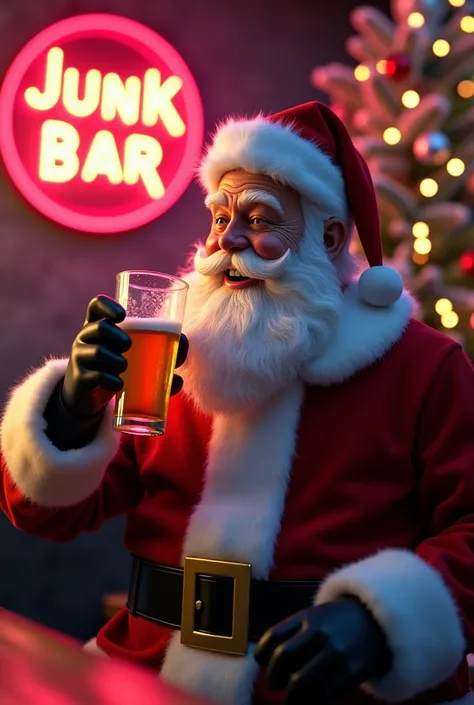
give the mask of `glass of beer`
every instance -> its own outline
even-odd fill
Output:
[[[116,398],[113,427],[122,432],[145,436],[159,436],[164,434],[169,401],[188,289],[187,282],[166,274],[143,271],[124,271],[117,274],[116,299],[126,310],[126,319],[119,325],[130,336],[132,343],[130,350],[124,355],[128,362],[128,369],[121,375],[124,382],[123,388]]]

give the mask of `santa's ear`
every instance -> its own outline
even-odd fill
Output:
[[[339,218],[334,217],[325,221],[324,226],[324,244],[328,255],[331,260],[335,260],[343,250],[347,242],[349,235],[348,229],[344,221]]]

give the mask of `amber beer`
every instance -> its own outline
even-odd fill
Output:
[[[128,364],[127,370],[121,376],[125,384],[116,398],[113,428],[126,433],[153,436],[162,435],[165,431],[167,412],[185,308],[188,286],[185,281],[164,273],[145,271],[124,271],[117,274],[116,299],[125,308],[126,316],[120,327],[130,336],[132,343],[129,351],[125,354]]]
[[[127,318],[120,326],[131,337],[132,345],[128,353],[124,355],[128,362],[128,368],[122,376],[124,383],[123,390],[117,398],[114,422],[121,431],[137,434],[149,434],[151,430],[160,436],[164,431],[180,335],[181,323],[169,320],[148,318]]]

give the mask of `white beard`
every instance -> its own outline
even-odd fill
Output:
[[[277,278],[267,278],[257,285],[240,290],[232,290],[224,285],[222,273],[205,276],[194,269],[182,276],[190,283],[183,332],[189,337],[190,349],[187,361],[179,371],[183,378],[185,391],[204,413],[233,413],[262,403],[281,391],[295,379],[307,363],[322,354],[332,341],[339,319],[342,302],[341,286],[337,273],[322,244],[322,220],[307,230],[297,252],[282,259],[283,273]],[[262,266],[264,271],[268,262],[257,257],[251,250],[247,250],[246,267],[242,260],[234,260],[234,268],[248,275]],[[198,251],[194,267],[205,268],[205,256]]]

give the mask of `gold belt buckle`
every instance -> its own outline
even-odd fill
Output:
[[[243,563],[219,561],[194,557],[186,557],[184,563],[184,576],[182,610],[181,643],[187,646],[227,654],[243,656],[247,654],[248,644],[249,614],[251,574],[251,565]],[[205,633],[195,630],[196,613],[201,607],[196,600],[196,584],[198,575],[218,576],[232,578],[234,583],[233,602],[232,636],[224,636]]]

